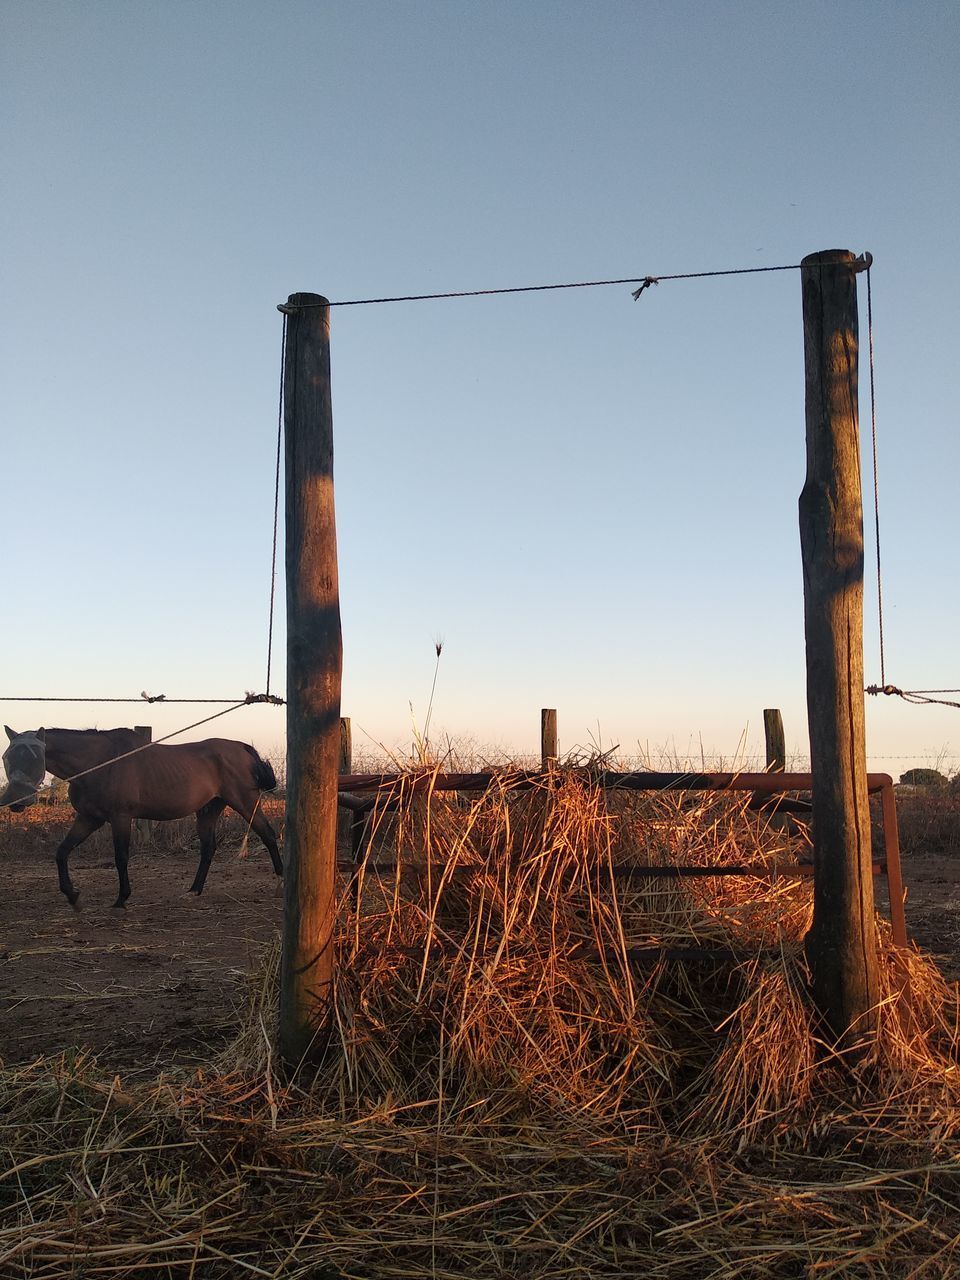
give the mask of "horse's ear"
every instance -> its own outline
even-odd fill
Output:
[[[17,735],[9,726],[5,725],[4,728],[9,740],[13,740]]]
[[[37,730],[35,735],[39,740],[41,742],[45,744],[45,729],[42,727]]]

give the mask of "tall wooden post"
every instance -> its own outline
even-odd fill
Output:
[[[541,712],[541,760],[542,768],[545,772],[558,759],[558,736],[557,713],[556,709],[543,708]]]
[[[766,765],[768,771],[784,772],[786,764],[785,753],[785,736],[782,715],[780,709],[768,708],[763,711],[765,735]]]
[[[815,1001],[842,1049],[853,1050],[868,1043],[876,1028],[879,989],[865,749],[862,634],[864,564],[858,410],[858,324],[855,259],[850,251],[826,251],[804,257],[801,272],[805,359],[807,474],[799,505],[804,591],[808,711],[812,778],[815,881],[813,922],[805,944],[812,971]]]
[[[342,656],[334,504],[332,419],[329,350],[329,303],[317,294],[292,294],[283,310],[287,316],[284,387],[287,635],[287,794],[279,1035],[281,1056],[291,1066],[317,1057],[324,1046],[332,991],[332,943],[335,920],[337,788],[340,747],[340,696]]]

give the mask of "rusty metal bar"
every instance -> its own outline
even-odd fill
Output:
[[[630,864],[617,864],[602,870],[609,871],[614,879],[746,877],[770,879],[782,876],[808,879],[814,872],[813,864],[791,863],[772,866],[763,864],[706,866],[682,864],[672,865]],[[376,873],[394,872],[399,865],[402,870],[426,872],[427,864],[405,861],[401,864],[392,858],[371,863],[370,870]],[[488,870],[486,864],[465,864],[451,868],[449,864],[436,862],[429,864],[429,869],[450,875],[483,873]],[[340,861],[337,868],[342,872],[353,874],[356,863]],[[874,862],[873,875],[887,874],[885,862]]]
[[[781,947],[745,948],[728,945],[652,946],[620,948],[612,947],[602,949],[589,945],[580,945],[571,952],[572,957],[616,962],[625,959],[630,964],[643,965],[669,961],[689,962],[725,960],[737,964],[750,963],[762,959],[781,959],[785,951]],[[434,935],[430,944],[431,950],[443,953],[462,949],[442,938]],[[424,954],[424,946],[400,945],[392,948],[401,955],[417,959]],[[470,948],[470,955],[481,961],[488,955],[494,955],[499,939],[493,938],[484,950],[477,954]]]
[[[811,791],[812,781],[810,773],[704,773],[583,771],[583,778],[594,785],[610,790],[653,791],[752,791],[770,795],[793,791]],[[366,774],[340,775],[339,790],[348,792],[429,788],[436,791],[482,791],[495,783],[507,790],[526,789],[539,786],[556,785],[556,777],[538,770],[517,772],[407,775],[399,774]],[[879,793],[892,784],[892,778],[886,774],[867,774],[867,782],[870,793]]]
[[[582,776],[594,785],[609,790],[650,791],[745,791],[772,796],[793,791],[811,791],[813,779],[809,773],[688,773],[584,771]],[[391,803],[399,799],[397,792],[426,789],[433,791],[484,791],[494,783],[506,791],[530,789],[545,786],[555,787],[557,775],[535,770],[506,773],[434,774],[428,771],[421,775],[383,774],[343,775],[338,779],[340,792],[392,792]],[[898,946],[906,946],[907,938],[896,810],[892,776],[882,774],[867,774],[867,792],[880,795],[885,847],[885,861],[872,863],[873,875],[887,875],[893,937]],[[704,867],[683,866],[663,867],[628,865],[613,869],[616,877],[676,878],[737,875],[765,877],[777,874],[813,876],[813,865],[799,864],[790,868],[759,868],[750,866]],[[373,804],[358,799],[345,802],[361,813]],[[387,870],[396,864],[384,863],[378,869]]]

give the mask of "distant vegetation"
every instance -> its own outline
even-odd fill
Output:
[[[899,779],[900,785],[917,786],[948,786],[949,779],[937,770],[929,768],[914,768],[903,773]]]

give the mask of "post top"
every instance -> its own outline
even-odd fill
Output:
[[[277,310],[286,315],[293,314],[306,308],[329,307],[329,301],[325,296],[313,293],[301,292],[289,295],[287,304],[277,304]]]
[[[831,249],[808,254],[801,261],[801,267],[835,264],[839,265],[852,263],[856,258],[852,251],[844,249]]]
[[[851,250],[834,249],[821,251],[807,255],[801,261],[801,267],[809,267],[835,265],[851,265],[856,273],[867,270],[873,265],[873,256],[870,252],[865,251],[856,256]]]

